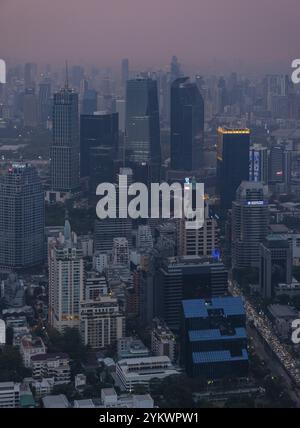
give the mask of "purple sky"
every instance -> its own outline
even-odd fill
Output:
[[[0,0],[0,57],[12,61],[36,61],[46,63],[61,63],[67,58],[72,63],[94,63],[101,66],[116,66],[122,57],[128,57],[133,67],[164,66],[169,63],[171,55],[176,54],[182,63],[203,70],[213,66],[218,72],[218,65],[225,68],[262,69],[281,67],[289,68],[292,58],[300,58],[300,0],[295,0]]]

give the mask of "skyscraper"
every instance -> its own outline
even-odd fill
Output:
[[[73,193],[79,186],[79,128],[78,105],[78,94],[69,88],[67,81],[65,87],[54,95],[53,116],[53,138],[50,150],[51,184],[51,190],[59,192]]]
[[[268,205],[268,187],[261,183],[249,182],[242,182],[237,191],[236,196],[236,200],[233,204],[232,209],[232,266],[237,269],[248,268],[258,268],[260,257],[260,243],[264,241],[268,233],[269,214]]]
[[[249,180],[256,182],[262,182],[267,185],[268,181],[268,148],[258,144],[254,144],[250,149],[250,155],[249,176]]]
[[[209,300],[183,300],[182,305],[181,360],[189,376],[205,378],[210,381],[223,378],[239,378],[248,376],[249,362],[247,347],[246,315],[242,299],[239,297],[226,297],[224,298],[216,298]]]
[[[280,284],[291,284],[292,280],[292,250],[289,241],[282,236],[278,235],[269,235],[260,246],[260,259],[259,282],[262,296],[266,299],[273,298],[275,287]]]
[[[237,190],[242,181],[246,181],[249,180],[249,161],[250,139],[250,129],[232,129],[224,127],[220,127],[218,130],[217,166],[217,173],[218,189],[220,197],[220,205],[223,210],[230,209]]]
[[[38,104],[39,108],[39,122],[44,126],[45,126],[51,115],[51,83],[50,79],[46,79],[40,83],[39,86]]]
[[[49,243],[48,254],[49,276],[49,320],[51,326],[61,331],[68,327],[72,328],[74,327],[79,329],[80,325],[80,302],[84,297],[84,267],[83,254],[82,250],[78,244],[76,235],[72,233],[69,221],[66,219],[63,235]]]
[[[149,78],[139,78],[132,80],[128,80],[127,85],[126,114],[126,130],[127,134],[126,153],[126,159],[129,164],[148,164],[154,168],[160,167],[161,159],[160,133],[159,112],[157,86],[157,82]]]
[[[104,114],[82,115],[80,119],[80,167],[81,177],[86,177],[90,176],[91,168],[91,149],[98,147],[110,149],[112,159],[115,158],[118,151],[118,138],[119,134],[118,125],[118,113],[112,114]]]
[[[41,181],[38,176],[37,171],[31,165],[18,163],[9,168],[8,172],[1,177],[0,182],[0,270],[16,270],[31,267],[37,265],[42,264],[44,260],[44,228],[45,224],[44,211],[44,194]]]
[[[97,110],[98,100],[98,92],[92,89],[87,89],[89,90],[84,91],[82,102],[82,107],[81,114],[86,115],[90,115],[94,114]]]
[[[29,128],[33,128],[37,127],[38,123],[38,101],[35,92],[35,90],[31,88],[27,88],[25,92],[24,99],[24,126]]]
[[[180,316],[181,300],[186,299],[209,298],[226,295],[228,288],[228,272],[223,263],[216,261],[212,258],[191,256],[186,257],[168,258],[164,260],[162,266],[156,274],[154,295],[155,297],[155,315],[163,319],[171,329],[178,330],[180,326]]]
[[[202,158],[204,127],[204,102],[196,84],[189,81],[189,78],[185,77],[174,81],[171,88],[171,166],[172,170],[192,172],[200,169]]]

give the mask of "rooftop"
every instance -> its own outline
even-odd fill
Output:
[[[248,359],[248,354],[246,349],[243,349],[241,355],[239,355],[235,356],[230,353],[230,351],[221,351],[205,352],[201,352],[193,353],[192,356],[194,364],[216,363],[235,361],[247,361]]]
[[[223,298],[213,298],[210,300],[197,299],[191,300],[186,300],[182,301],[184,314],[185,318],[208,318],[210,315],[208,310],[221,310],[225,316],[245,315],[245,310],[244,306],[243,301],[240,297],[225,297]]]
[[[216,329],[209,330],[205,330],[189,331],[189,338],[191,342],[198,341],[205,341],[222,340],[226,340],[234,338],[237,339],[247,339],[247,334],[245,328],[238,328],[234,330],[234,334],[232,335],[227,335],[229,334],[222,335],[221,331]]]

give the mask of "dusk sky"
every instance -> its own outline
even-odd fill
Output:
[[[257,70],[280,67],[288,69],[292,59],[300,57],[300,29],[299,25],[300,13],[300,0],[0,0],[0,57],[9,61],[35,61],[43,63],[62,63],[66,58],[73,63],[96,64],[102,66],[117,66],[121,58],[128,57],[133,67],[163,67],[168,64],[172,55],[176,54],[186,66],[205,70],[214,67],[234,68]]]

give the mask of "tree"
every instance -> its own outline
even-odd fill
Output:
[[[9,381],[18,382],[22,381],[24,377],[27,377],[31,375],[31,371],[25,368],[23,364],[22,358],[18,350],[12,346],[6,345],[0,352],[0,381],[3,382]]]

